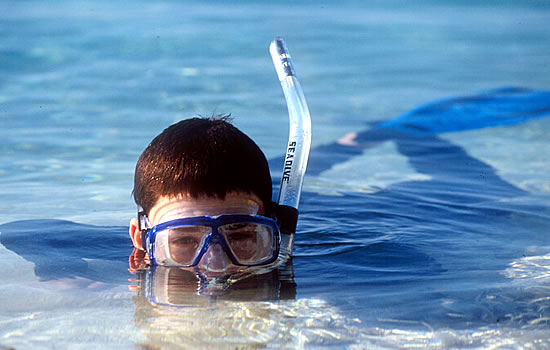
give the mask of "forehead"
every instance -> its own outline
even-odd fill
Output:
[[[212,197],[192,198],[187,195],[183,195],[176,197],[161,197],[149,212],[149,219],[153,225],[179,218],[199,216],[214,216],[228,214],[262,214],[263,207],[258,197],[252,194],[237,192],[233,192],[228,194],[222,199]]]

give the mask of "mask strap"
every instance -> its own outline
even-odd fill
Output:
[[[142,250],[146,250],[145,246],[146,242],[146,236],[147,234],[150,230],[150,224],[145,211],[139,205],[138,208],[138,230],[139,230],[141,234],[141,238]]]

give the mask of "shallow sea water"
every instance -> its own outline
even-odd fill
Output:
[[[413,3],[403,1],[283,2],[270,4],[251,1],[197,3],[169,1],[148,2],[60,1],[54,5],[36,1],[2,1],[0,5],[0,190],[0,258],[3,282],[0,286],[0,348],[207,348],[550,348],[550,124],[549,69],[550,6],[546,2],[422,1]],[[272,272],[240,281],[215,296],[203,296],[190,276],[158,267],[135,275],[127,270],[132,248],[126,232],[129,219],[136,213],[131,194],[135,162],[149,141],[171,123],[197,114],[232,113],[236,125],[252,137],[270,158],[276,192],[288,126],[285,103],[266,47],[276,35],[286,38],[313,118],[313,148],[304,190],[292,262]],[[335,141],[355,131],[355,143],[344,145]],[[412,121],[383,125],[377,121]],[[448,105],[432,103],[450,98]]]

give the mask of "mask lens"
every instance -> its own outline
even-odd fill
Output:
[[[207,226],[184,226],[170,229],[168,233],[168,242],[171,259],[179,264],[184,265],[192,264],[195,258],[198,254],[202,246],[205,237],[211,232],[211,228]]]
[[[222,225],[218,228],[218,232],[223,235],[233,254],[241,264],[251,264],[249,265],[259,264],[272,258],[274,252],[273,229],[269,226],[257,223],[232,223],[230,224]]]

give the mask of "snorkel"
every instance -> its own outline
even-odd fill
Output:
[[[309,110],[299,82],[297,78],[291,58],[283,38],[277,38],[271,42],[269,49],[277,75],[283,91],[287,105],[289,117],[289,134],[280,188],[277,202],[278,206],[277,213],[279,226],[282,234],[281,253],[290,254],[292,250],[293,236],[296,230],[298,215],[298,209],[302,187],[311,145],[311,122]]]

